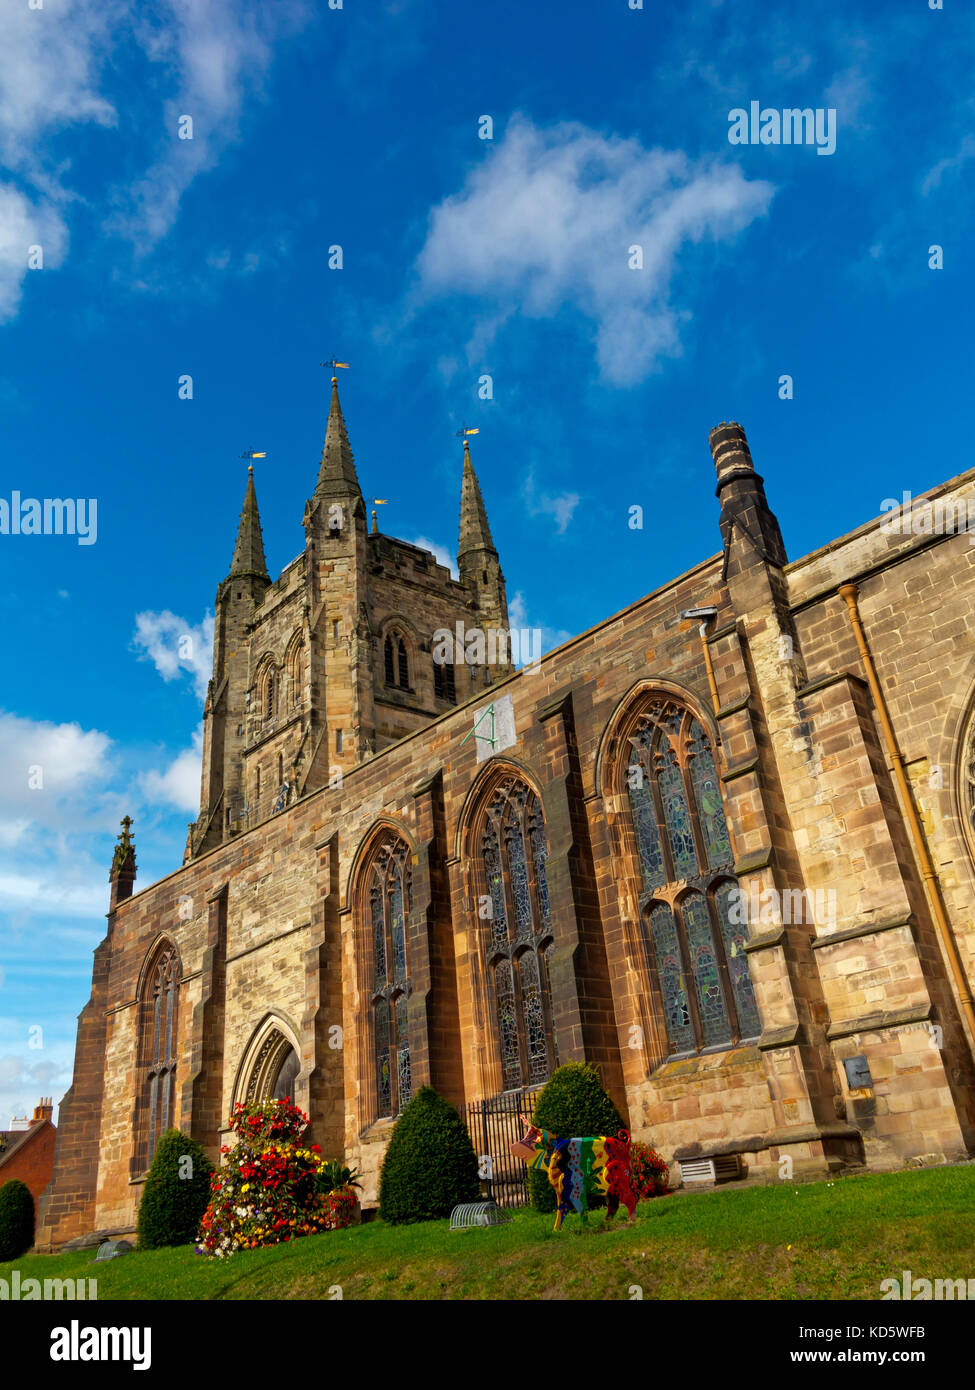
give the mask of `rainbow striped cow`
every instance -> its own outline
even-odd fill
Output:
[[[631,1182],[630,1151],[630,1135],[622,1129],[617,1138],[603,1137],[560,1138],[536,1126],[523,1113],[520,1117],[526,1129],[524,1137],[508,1146],[512,1154],[525,1160],[531,1168],[545,1170],[556,1194],[557,1212],[554,1230],[560,1230],[564,1216],[575,1210],[586,1224],[591,1195],[606,1196],[606,1220],[610,1220],[618,1210],[621,1200],[628,1212],[628,1220],[632,1222],[638,1201]]]

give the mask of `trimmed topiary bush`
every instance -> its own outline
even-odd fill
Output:
[[[200,1146],[177,1129],[170,1129],[160,1137],[144,1187],[137,1218],[138,1245],[144,1250],[193,1243],[209,1198],[212,1166]]]
[[[479,1201],[480,1196],[477,1158],[466,1128],[457,1111],[430,1087],[422,1087],[404,1109],[397,1122],[384,1158],[380,1178],[380,1215],[383,1220],[395,1224],[448,1217],[457,1204]]]
[[[35,1209],[33,1197],[27,1186],[21,1180],[11,1179],[0,1186],[0,1262],[17,1259],[32,1247],[34,1240]]]
[[[601,1084],[596,1066],[590,1063],[568,1063],[558,1068],[538,1096],[532,1117],[536,1125],[560,1137],[616,1136],[625,1126],[615,1106]],[[533,1207],[540,1212],[553,1212],[556,1207],[556,1198],[545,1171],[530,1169],[527,1174],[529,1196]]]

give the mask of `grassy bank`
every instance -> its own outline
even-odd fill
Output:
[[[647,1299],[877,1299],[882,1280],[909,1268],[917,1278],[975,1278],[975,1166],[844,1178],[832,1184],[785,1185],[672,1196],[641,1204],[633,1228],[616,1223],[604,1230],[602,1215],[593,1216],[587,1229],[573,1216],[558,1235],[551,1230],[553,1217],[519,1211],[506,1227],[450,1233],[447,1221],[395,1228],[376,1222],[218,1261],[196,1256],[191,1247],[134,1253],[111,1262],[92,1264],[94,1252],[26,1257],[0,1267],[0,1276],[8,1280],[14,1267],[25,1278],[97,1278],[99,1299],[328,1299],[339,1288],[344,1299],[628,1299],[635,1284]]]

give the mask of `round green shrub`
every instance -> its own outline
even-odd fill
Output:
[[[405,1107],[396,1124],[384,1158],[380,1178],[380,1217],[393,1224],[447,1217],[457,1204],[479,1201],[478,1161],[466,1128],[457,1111],[430,1087],[422,1087]]]
[[[193,1243],[209,1199],[212,1167],[201,1146],[176,1129],[170,1129],[161,1136],[144,1186],[137,1222],[138,1244],[143,1250]]]
[[[0,1262],[17,1259],[32,1247],[34,1239],[35,1210],[32,1194],[26,1185],[20,1180],[12,1179],[0,1186]]]
[[[602,1086],[596,1066],[591,1063],[567,1063],[556,1070],[539,1095],[531,1118],[536,1125],[560,1137],[616,1136],[625,1126],[614,1104]],[[555,1193],[544,1170],[530,1168],[527,1175],[529,1196],[532,1206],[540,1212],[554,1212],[556,1205]]]

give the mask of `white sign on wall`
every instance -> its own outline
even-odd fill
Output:
[[[477,761],[481,762],[502,750],[516,745],[513,696],[509,693],[494,700],[475,711],[472,731],[475,740]]]

